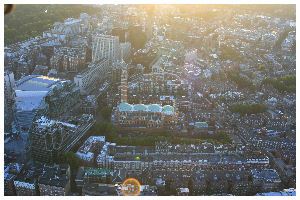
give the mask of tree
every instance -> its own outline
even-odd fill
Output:
[[[176,96],[178,97],[185,96],[187,93],[183,90],[184,89],[180,87],[180,88],[177,89]]]
[[[44,4],[30,5],[26,5],[18,4],[13,12],[5,16],[5,39],[5,45],[9,45],[9,44],[27,39],[31,37],[36,37],[44,31],[49,29],[53,24],[58,21],[62,21],[69,17],[78,18],[81,12],[85,12],[91,15],[99,13],[99,8],[94,7],[89,5],[48,5]],[[47,13],[44,11],[47,10]]]
[[[296,90],[296,76],[294,75],[292,76],[287,76],[279,78],[267,78],[261,83],[264,85],[270,85],[272,86],[280,92],[282,93],[285,92],[295,92]]]
[[[232,81],[236,83],[238,87],[243,89],[244,88],[249,88],[247,89],[253,90],[254,88],[254,86],[252,82],[246,77],[244,77],[240,76],[239,72],[233,71],[231,71],[227,73],[227,77]]]
[[[142,49],[144,46],[147,40],[147,36],[146,36],[145,32],[142,31],[135,27],[132,27],[129,31],[129,35],[128,39],[131,44],[132,44],[133,48],[138,49]]]
[[[165,183],[165,190],[168,194],[171,190],[171,179],[168,178]]]
[[[263,104],[235,104],[230,107],[230,111],[236,113],[240,113],[241,115],[250,114],[255,114],[265,112],[267,110],[267,106]]]
[[[265,71],[266,69],[266,68],[264,64],[259,64],[258,69],[260,71]]]
[[[79,159],[76,156],[74,152],[67,152],[63,154],[63,158],[64,162],[68,163],[70,166],[71,170],[72,170],[76,169],[75,170],[79,167],[80,163]]]
[[[110,107],[105,107],[101,109],[101,114],[105,120],[110,121],[111,119],[112,108]]]
[[[228,188],[227,186],[227,192],[228,194],[232,194],[233,190],[234,184],[232,180],[227,180],[227,184]]]
[[[228,60],[238,61],[242,61],[243,59],[239,52],[237,51],[233,48],[229,46],[224,45],[220,47],[221,53],[220,59],[225,61]]]
[[[112,178],[110,174],[109,173],[106,177],[105,183],[107,184],[111,184],[112,183],[111,178]]]
[[[213,191],[212,188],[210,180],[206,180],[206,183],[205,194],[209,195],[212,194]]]
[[[194,191],[194,184],[191,176],[188,181],[188,187],[191,195],[193,195]]]

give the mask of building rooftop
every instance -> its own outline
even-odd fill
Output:
[[[42,175],[40,177],[38,182],[41,184],[59,187],[65,187],[69,180],[68,173],[67,175],[68,165],[60,165],[58,166],[45,166],[43,169]]]
[[[118,106],[119,111],[124,112],[133,111],[133,106],[131,104],[122,102],[122,104],[121,102]]]
[[[173,106],[168,105],[164,105],[166,106],[163,106],[162,111],[163,112],[168,115],[170,115],[174,114],[175,110]]]
[[[35,75],[30,75],[20,79],[17,83],[16,92],[16,104],[17,110],[28,111],[30,111],[36,109],[41,105],[42,101],[47,94],[53,89],[57,86],[61,86],[65,81],[59,79],[53,78],[47,76]]]
[[[133,106],[133,111],[144,111],[144,112],[148,111],[148,106],[147,106],[143,104],[137,104]]]
[[[94,151],[94,150],[97,146],[100,147],[100,146],[105,144],[105,136],[90,136],[78,150],[76,153],[77,157],[78,157],[83,160],[88,161],[92,161],[95,155],[92,151]]]
[[[158,104],[131,104],[124,102],[123,102],[118,105],[119,112],[133,112],[137,111],[150,112],[162,112],[167,115],[171,115],[174,114],[175,110],[173,106],[169,105],[162,106]]]
[[[65,122],[58,121],[49,119],[47,117],[43,116],[42,116],[34,122],[36,123],[36,124],[38,128],[42,130],[43,129],[51,127],[54,125],[61,125],[65,127],[67,127],[73,129],[77,127],[76,125]]]
[[[152,104],[148,106],[148,110],[151,112],[161,112],[162,110],[162,109],[161,105],[157,104]]]
[[[87,184],[84,184],[84,186],[82,190],[84,194],[84,195],[101,196],[117,196],[117,192],[115,186],[111,184],[92,183],[91,183]]]
[[[49,91],[58,83],[62,81],[59,79],[54,78],[46,76],[36,75],[29,75],[20,79],[17,83],[17,90],[28,91]]]
[[[290,189],[284,189],[283,191],[275,192],[259,193],[255,195],[257,196],[296,196],[296,189],[292,188],[288,188]]]
[[[101,168],[85,168],[85,172],[84,175],[87,176],[105,176],[112,173],[113,172],[109,169]]]
[[[256,169],[252,169],[254,170],[251,170],[251,173],[254,179],[258,179],[263,180],[266,182],[281,182],[280,178],[276,170],[274,169],[264,169],[260,170]]]
[[[198,128],[208,128],[208,126],[207,122],[195,122],[195,127]]]

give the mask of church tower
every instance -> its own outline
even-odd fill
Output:
[[[127,102],[127,95],[128,85],[127,81],[128,77],[127,67],[125,64],[122,68],[121,81],[121,102]]]

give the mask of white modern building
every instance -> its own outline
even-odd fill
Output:
[[[93,152],[99,151],[101,147],[105,144],[105,136],[90,136],[78,150],[76,153],[76,155],[79,159],[88,164],[92,164],[95,158],[95,153]]]
[[[58,91],[58,92],[70,83],[70,81],[66,81],[58,79],[45,76],[37,75],[30,75],[22,78],[16,83],[16,102],[15,100],[16,108],[16,121],[18,126],[22,129],[29,129],[31,126],[35,116],[37,112],[48,108],[49,106],[45,98],[51,94],[53,90]],[[66,97],[64,100],[67,101]]]
[[[97,83],[104,79],[108,77],[108,74],[110,67],[109,61],[106,59],[102,59],[96,62],[93,62],[90,64],[89,65],[87,69],[86,69],[82,72],[74,77],[74,81],[77,87],[79,87],[81,95],[82,94],[87,94],[97,86]]]
[[[98,61],[104,58],[109,60],[109,61],[113,63],[114,62],[120,60],[120,46],[119,39],[117,36],[105,35],[104,35],[100,34],[102,35],[97,35],[93,37],[92,42],[92,60],[93,62]]]

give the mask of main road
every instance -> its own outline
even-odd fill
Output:
[[[80,127],[78,131],[79,131],[79,132],[76,137],[69,145],[65,146],[62,147],[60,151],[62,152],[66,152],[70,151],[73,146],[80,140],[91,127],[95,124],[96,120],[94,119],[93,121],[83,127]],[[73,138],[74,137],[70,138],[73,139]]]

